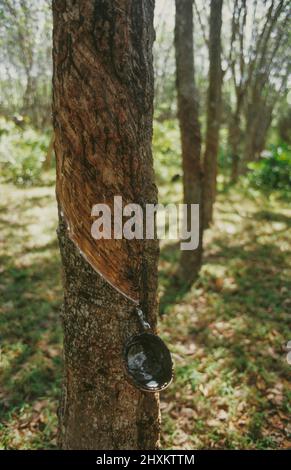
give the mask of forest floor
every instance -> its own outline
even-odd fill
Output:
[[[290,290],[291,224],[291,211],[287,204],[244,189],[232,189],[219,195],[215,213],[215,224],[206,234],[204,263],[199,280],[188,290],[179,286],[177,272],[179,256],[178,245],[163,242],[161,246],[159,295],[161,308],[160,331],[172,350],[175,363],[175,378],[173,383],[161,396],[162,424],[162,448],[179,449],[214,448],[243,449],[290,448],[290,423],[291,395],[287,380],[290,375],[286,347],[290,333],[290,323],[288,328],[288,312],[291,308]],[[0,311],[1,351],[0,423],[1,449],[50,449],[56,447],[56,413],[60,390],[62,366],[61,353],[62,336],[59,315],[62,292],[59,254],[55,231],[57,222],[56,206],[53,186],[18,188],[12,185],[2,185],[0,208],[0,292],[2,303]]]

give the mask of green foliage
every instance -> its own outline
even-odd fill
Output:
[[[2,179],[7,182],[12,182],[18,185],[32,185],[40,182],[42,167],[47,151],[49,143],[49,134],[40,132],[28,126],[20,127],[15,124],[11,121],[6,121],[2,119],[0,122],[0,167]]]
[[[253,162],[249,164],[249,169],[252,170],[249,174],[249,180],[251,184],[257,188],[267,191],[278,190],[284,194],[291,193],[291,147],[284,143],[277,145],[271,145],[269,151],[264,154],[266,155],[257,162]]]
[[[178,127],[176,120],[164,120],[163,122],[155,121],[154,127],[153,144],[153,150],[155,167],[158,183],[166,183],[172,180],[177,175],[181,175],[180,139]]]
[[[182,180],[180,136],[178,123],[176,119],[170,119],[161,121],[155,120],[154,123],[153,146],[153,155],[156,181],[159,193],[159,202],[163,204],[176,203],[181,203],[183,199],[182,188]]]

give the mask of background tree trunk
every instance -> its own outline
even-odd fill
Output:
[[[241,118],[240,117],[240,106],[237,105],[235,112],[231,117],[229,126],[228,135],[228,145],[230,149],[231,157],[231,175],[230,179],[232,183],[236,183],[238,179],[240,167],[239,168],[240,162],[240,147],[241,133],[240,122]]]
[[[244,144],[244,148],[241,172],[246,173],[248,169],[248,164],[256,160],[264,149],[268,131],[272,121],[273,105],[267,102],[267,99],[261,96],[259,91],[252,93],[251,98],[247,106],[246,113],[246,137]]]
[[[178,104],[178,116],[181,136],[182,154],[183,179],[184,201],[185,204],[201,204],[202,198],[202,177],[200,157],[201,155],[201,137],[198,107],[198,102],[194,79],[193,24],[193,0],[176,0],[175,41],[176,67],[177,96]],[[199,247],[195,250],[181,252],[181,264],[182,274],[185,280],[190,282],[195,279],[201,267],[202,255],[202,225],[200,222],[200,240]],[[200,206],[200,217],[202,214],[202,209]]]
[[[115,195],[123,195],[127,201],[143,204],[156,202],[157,194],[153,178],[151,146],[152,130],[153,90],[152,46],[154,37],[153,24],[154,1],[148,0],[106,0],[95,2],[88,0],[54,0],[53,5],[54,32],[53,37],[53,112],[57,169],[57,196],[59,207],[59,227],[58,231],[64,274],[64,302],[62,310],[62,319],[64,331],[64,379],[62,399],[59,411],[59,442],[62,449],[154,449],[158,447],[159,433],[159,416],[158,395],[141,393],[126,381],[123,366],[123,352],[124,342],[139,331],[139,325],[131,301],[124,297],[98,274],[81,254],[68,222],[72,221],[82,243],[82,229],[86,243],[82,249],[87,254],[92,242],[86,231],[92,222],[89,211],[94,203],[107,202]],[[155,240],[132,242],[118,239],[108,252],[103,251],[104,261],[98,266],[101,273],[112,265],[114,276],[127,271],[129,286],[131,277],[135,278],[140,303],[151,325],[155,328],[158,246]],[[130,273],[132,259],[137,269]],[[101,250],[97,240],[95,247],[97,253]]]
[[[213,215],[213,205],[215,201],[216,193],[217,160],[219,141],[219,132],[221,116],[221,94],[222,80],[221,57],[221,37],[222,15],[222,0],[211,0],[210,24],[209,45],[209,82],[207,104],[207,124],[204,163],[203,198],[203,227],[207,228],[212,221]]]

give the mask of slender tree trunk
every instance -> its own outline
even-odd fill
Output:
[[[25,114],[30,115],[32,109],[33,91],[34,93],[33,86],[33,79],[31,75],[31,67],[29,71],[28,69],[26,73],[27,81],[26,86],[23,98],[23,102],[22,113]]]
[[[122,195],[126,202],[155,203],[157,196],[153,176],[151,147],[153,102],[152,46],[154,37],[153,22],[154,1],[149,0],[53,0],[53,33],[53,113],[57,170],[57,196],[59,208],[59,226],[58,231],[64,278],[64,301],[62,312],[64,335],[64,378],[62,398],[59,410],[59,444],[64,449],[157,449],[159,439],[159,407],[157,394],[141,393],[126,381],[123,364],[123,349],[125,341],[140,329],[131,301],[119,293],[117,289],[123,290],[139,299],[141,307],[154,328],[156,323],[156,302],[158,241],[103,240],[94,241],[90,235],[91,209],[94,204],[110,202],[113,196]],[[109,280],[114,288],[105,279]]]
[[[257,160],[260,156],[266,145],[266,142],[269,130],[272,123],[273,115],[273,109],[268,109],[267,107],[265,116],[262,120],[258,119],[257,128],[257,135],[255,136],[254,149],[254,160]]]
[[[200,158],[201,156],[201,136],[199,118],[197,94],[194,79],[193,24],[193,4],[192,0],[176,0],[175,42],[176,64],[177,97],[178,101],[178,116],[181,136],[182,152],[183,181],[184,199],[184,204],[197,204],[201,205],[202,198],[202,175]],[[191,282],[196,278],[201,266],[202,256],[202,225],[200,222],[200,241],[199,246],[195,251],[181,251],[181,263],[182,275],[185,280]],[[200,215],[202,215],[202,210],[200,205]]]
[[[255,124],[256,120],[256,107],[259,106],[259,101],[252,103],[248,106],[246,118],[245,137],[246,135],[245,141],[243,147],[243,153],[241,165],[241,172],[244,173],[247,169],[247,164],[254,159],[254,144],[256,128]]]
[[[279,117],[278,128],[278,132],[280,139],[284,141],[290,145],[291,143],[291,107],[290,107],[284,112],[283,110],[283,114]]]
[[[269,106],[262,100],[259,97],[250,104],[246,118],[246,137],[244,145],[243,159],[242,164],[242,172],[245,173],[248,168],[248,163],[255,161],[264,148],[268,131],[272,121],[272,113],[273,111],[272,106]]]
[[[221,92],[222,80],[221,57],[221,36],[222,14],[222,0],[211,0],[210,24],[209,47],[209,81],[207,105],[207,124],[204,163],[203,198],[203,227],[207,228],[212,221],[213,217],[213,205],[215,201],[216,194],[217,160],[219,141],[219,133],[221,114]]]
[[[231,116],[228,135],[228,145],[230,149],[231,157],[231,182],[236,183],[238,179],[239,174],[240,156],[239,157],[240,147],[241,132],[240,125],[240,107],[237,107],[233,116]]]

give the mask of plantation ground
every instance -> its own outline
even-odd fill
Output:
[[[207,232],[205,243],[205,260],[200,278],[189,291],[180,285],[177,273],[179,252],[176,244],[162,243],[160,263],[160,332],[171,348],[175,362],[175,381],[161,396],[162,422],[162,447],[180,449],[207,448],[290,448],[290,389],[287,385],[291,366],[286,363],[286,344],[290,337],[290,299],[291,211],[286,203],[265,197],[248,189],[233,189],[219,194],[214,227]],[[57,222],[56,206],[53,185],[20,189],[8,184],[1,186],[0,227],[1,362],[0,419],[1,449],[50,449],[56,447],[57,406],[60,390],[62,365],[61,352],[62,337],[59,314],[62,292],[59,254],[55,231]],[[178,179],[170,186],[159,185],[162,202],[179,200],[182,191]]]

